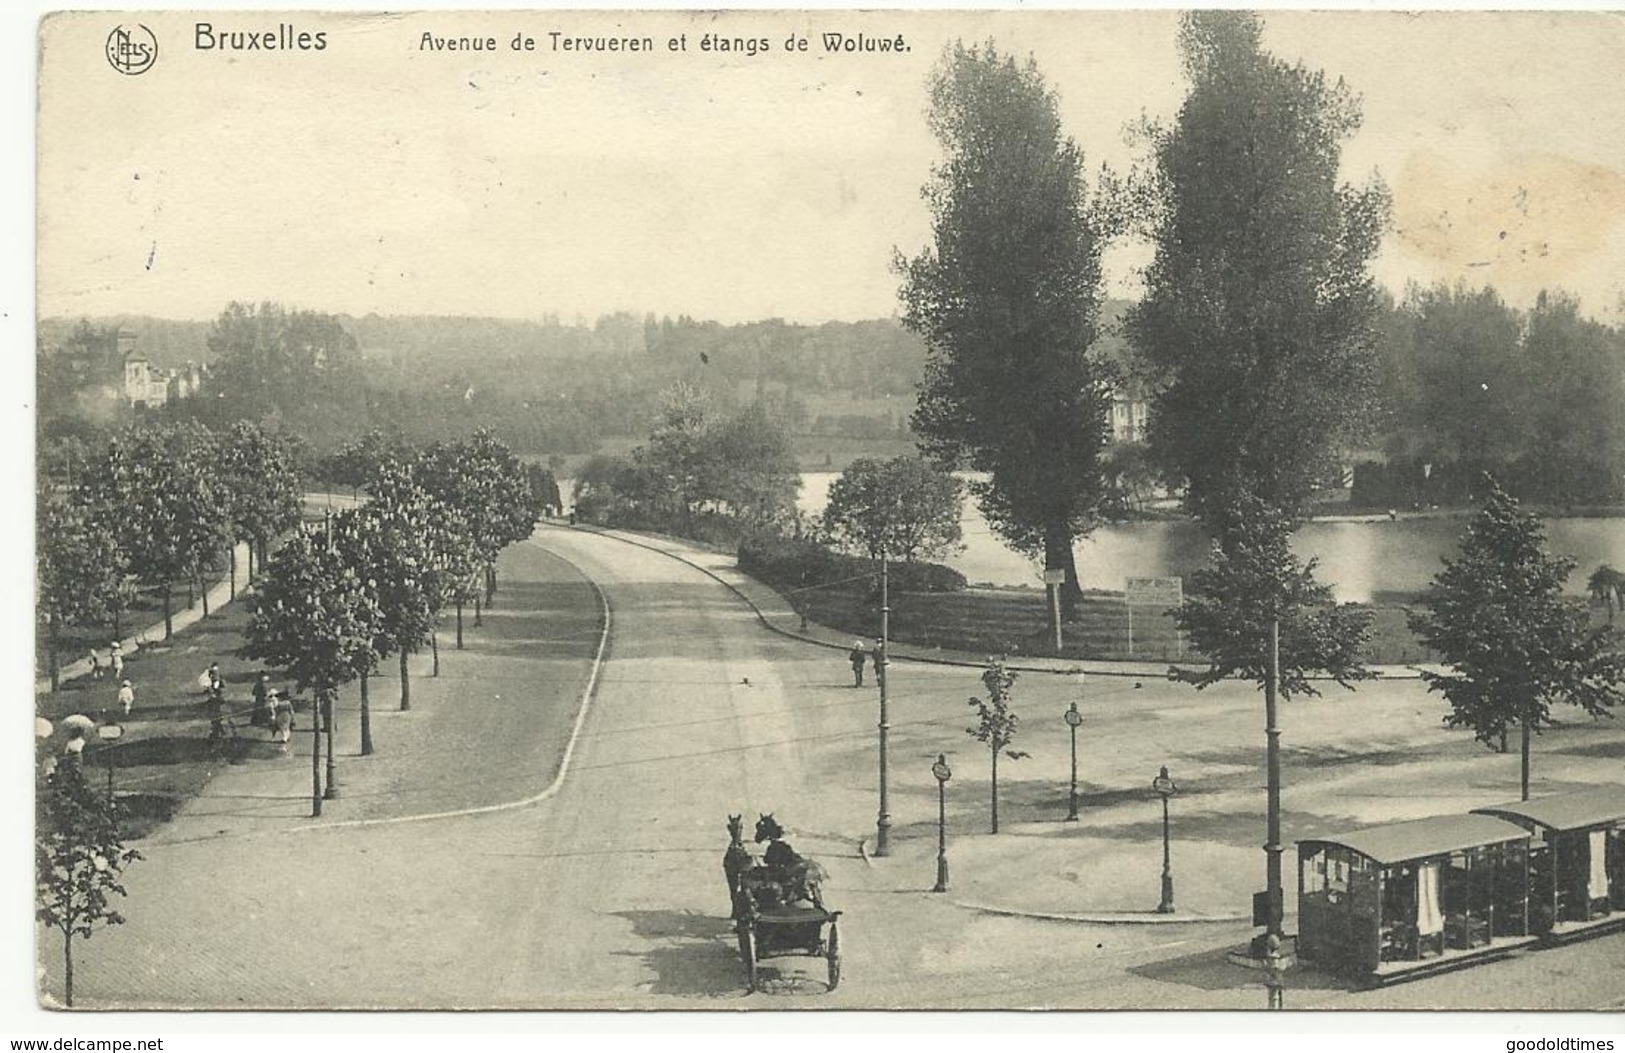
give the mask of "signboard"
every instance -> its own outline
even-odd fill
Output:
[[[1182,578],[1176,577],[1130,577],[1126,579],[1125,597],[1128,605],[1167,608],[1182,606]]]
[[[1065,583],[1065,569],[1045,569],[1043,578],[1044,582],[1047,586],[1060,585]]]

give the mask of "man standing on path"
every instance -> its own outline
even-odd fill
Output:
[[[861,688],[863,684],[864,668],[868,656],[861,641],[855,641],[849,655],[849,661],[852,669],[854,680],[853,688]]]
[[[271,692],[268,673],[262,672],[252,689],[253,706],[251,718],[251,725],[258,727],[273,727],[273,714],[268,704],[268,697]]]
[[[122,679],[124,660],[122,649],[119,641],[114,640],[110,648],[110,663],[113,679],[117,680]]]

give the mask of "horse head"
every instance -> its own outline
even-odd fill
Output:
[[[727,829],[730,836],[730,840],[733,845],[739,845],[743,843],[743,823],[742,814],[737,815],[731,814],[728,817]]]
[[[772,813],[763,814],[759,813],[759,819],[756,825],[754,839],[758,843],[781,838],[784,832],[782,827],[773,817]]]

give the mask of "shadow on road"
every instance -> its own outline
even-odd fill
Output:
[[[647,990],[656,994],[736,998],[744,995],[744,968],[738,952],[733,923],[727,916],[700,914],[689,911],[657,910],[635,910],[614,913],[632,924],[634,934],[653,943],[648,949],[636,952],[617,952],[641,958],[656,976]]]
[[[1228,991],[1256,987],[1260,993],[1260,1009],[1265,1007],[1264,972],[1229,963],[1222,950],[1206,950],[1201,952],[1133,967],[1128,970],[1132,974],[1148,979],[1211,991]],[[1292,990],[1331,990],[1352,991],[1357,989],[1357,985],[1311,968],[1300,966],[1285,973],[1285,987],[1289,995]]]

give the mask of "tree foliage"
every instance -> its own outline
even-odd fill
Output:
[[[1250,513],[1239,516],[1224,544],[1214,543],[1210,564],[1192,574],[1184,604],[1175,612],[1176,622],[1210,663],[1204,671],[1179,676],[1201,688],[1229,677],[1242,676],[1264,687],[1268,684],[1271,622],[1279,618],[1279,691],[1282,697],[1319,694],[1310,676],[1323,673],[1344,687],[1373,675],[1361,663],[1370,632],[1371,612],[1357,604],[1335,604],[1330,589],[1314,579],[1314,560],[1305,565],[1291,551],[1288,532],[1275,514],[1255,502]]]
[[[217,472],[222,486],[228,528],[232,538],[253,541],[263,556],[271,539],[295,527],[300,522],[302,486],[297,468],[299,453],[297,440],[285,435],[269,432],[258,424],[237,422],[219,443]]]
[[[1621,701],[1625,675],[1622,635],[1613,624],[1593,631],[1583,602],[1563,596],[1564,583],[1575,565],[1572,559],[1546,554],[1541,521],[1491,481],[1488,499],[1461,539],[1459,554],[1434,578],[1424,599],[1424,609],[1411,615],[1411,629],[1450,666],[1450,672],[1422,674],[1430,689],[1443,695],[1451,707],[1446,724],[1471,729],[1478,740],[1497,748],[1508,730],[1526,726],[1533,732],[1551,724],[1551,704],[1566,701],[1593,717],[1606,716]]]
[[[234,301],[221,312],[206,338],[212,365],[202,394],[194,408],[212,422],[280,420],[288,431],[308,437],[317,448],[329,446],[339,435],[354,434],[347,423],[365,403],[359,344],[335,316],[309,311],[291,310],[270,301],[254,306]]]
[[[42,497],[39,508],[40,517],[37,553],[39,608],[46,617],[53,675],[57,634],[66,627],[116,624],[134,600],[135,590],[126,555],[117,543],[106,511],[89,503],[81,492],[61,498]]]
[[[43,780],[38,799],[39,817],[35,837],[36,859],[36,921],[63,935],[66,973],[66,1004],[73,1005],[73,940],[90,938],[99,926],[123,924],[124,918],[113,906],[113,897],[127,895],[121,879],[124,868],[141,857],[137,851],[124,847],[119,828],[123,808],[93,788],[77,763],[64,763]]]
[[[961,488],[957,479],[917,457],[899,457],[884,461],[868,458],[855,459],[831,485],[823,519],[826,529],[838,541],[878,559],[883,554],[909,561],[938,558],[959,547]]]
[[[1083,153],[1061,130],[1056,100],[1033,62],[1019,63],[988,45],[950,48],[933,74],[928,122],[944,153],[923,193],[932,217],[933,244],[912,259],[898,258],[904,324],[926,340],[927,360],[912,423],[925,451],[945,465],[963,466],[988,475],[970,487],[994,528],[1020,551],[1043,554],[1046,568],[1066,569],[1065,599],[1070,606],[1081,593],[1072,559],[1072,541],[1090,529],[1103,494],[1098,459],[1107,434],[1110,369],[1086,353],[1096,338],[1101,295],[1101,250],[1113,230],[1108,210],[1091,204],[1082,172]]]
[[[1389,198],[1380,184],[1356,189],[1337,182],[1341,145],[1360,125],[1356,100],[1341,83],[1328,84],[1323,74],[1274,59],[1261,46],[1261,23],[1252,13],[1207,11],[1185,15],[1179,39],[1190,90],[1172,127],[1150,130],[1154,164],[1147,201],[1155,250],[1144,299],[1128,312],[1127,331],[1156,388],[1147,425],[1150,448],[1171,476],[1185,480],[1187,505],[1216,535],[1226,532],[1244,495],[1295,518],[1319,481],[1329,473],[1335,441],[1362,416],[1371,384],[1375,289],[1367,268],[1386,222]]]
[[[383,617],[374,587],[365,576],[367,558],[358,551],[365,542],[365,527],[357,510],[348,510],[331,517],[326,524],[301,529],[279,548],[265,569],[251,602],[251,614],[244,631],[243,657],[271,663],[286,670],[302,690],[313,689],[324,702],[341,685],[352,680],[376,663],[378,638],[383,634]]]
[[[115,539],[143,583],[168,591],[175,582],[192,580],[219,566],[230,535],[226,489],[216,469],[218,460],[214,435],[195,422],[140,426],[121,434],[86,471],[78,499],[89,506],[109,510]]]

